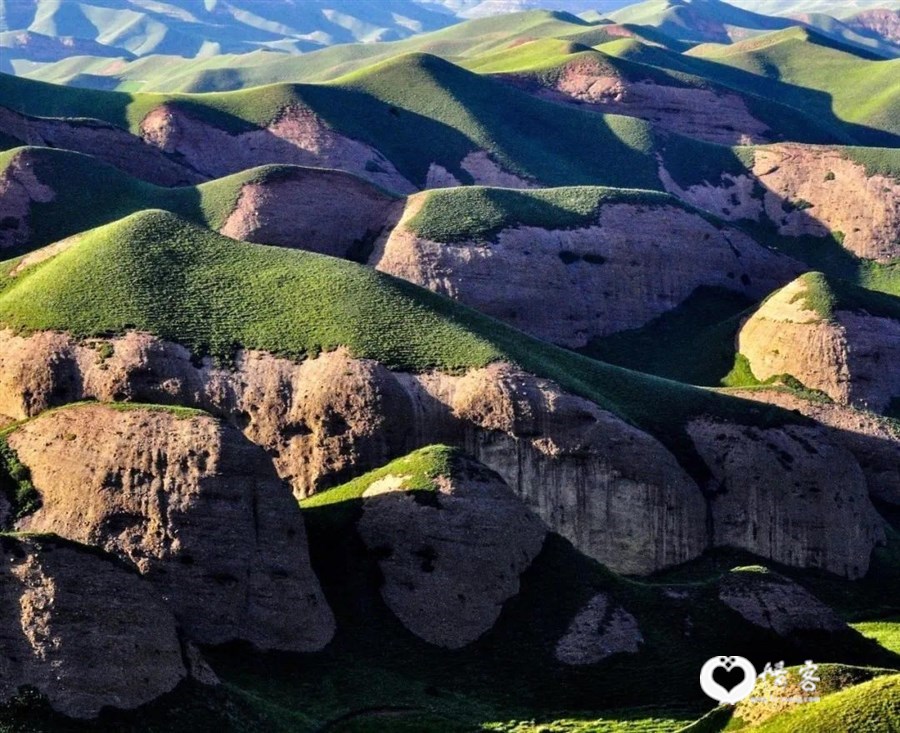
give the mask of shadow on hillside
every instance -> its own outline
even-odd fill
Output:
[[[752,95],[757,99],[750,99],[750,109],[753,114],[764,113],[763,121],[778,123],[765,110],[766,100],[772,100],[789,107],[808,120],[812,128],[824,129],[834,137],[833,142],[851,145],[879,147],[895,147],[900,145],[900,135],[843,120],[837,117],[833,108],[832,96],[828,93],[782,81],[776,68],[772,67],[768,69],[771,75],[761,75],[699,57],[678,55],[656,49],[642,51],[633,61],[702,77],[740,93]],[[820,140],[799,140],[813,142],[827,142]]]

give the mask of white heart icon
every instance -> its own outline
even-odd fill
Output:
[[[709,659],[703,666],[700,673],[700,684],[703,692],[713,699],[720,703],[735,704],[749,695],[755,686],[756,678],[756,669],[748,659],[738,656],[719,656]],[[728,671],[737,668],[744,671],[744,679],[738,684],[729,690],[720,685],[713,677],[715,670],[722,668]]]

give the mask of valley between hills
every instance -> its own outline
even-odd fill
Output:
[[[0,424],[0,732],[171,731],[653,733],[897,731],[900,714],[900,7],[809,3],[762,10],[711,0],[657,0],[587,11],[577,3],[393,3],[302,2],[221,4],[15,1],[0,13]],[[719,655],[745,656],[758,671],[782,661],[786,683],[762,676],[748,698],[717,704],[697,684],[703,662]],[[814,702],[800,680],[810,662],[818,665]]]

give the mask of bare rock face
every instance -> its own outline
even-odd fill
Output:
[[[480,185],[519,189],[535,188],[539,185],[536,181],[523,178],[502,168],[487,151],[479,150],[467,154],[460,162],[460,168],[471,176],[473,184]],[[449,171],[438,163],[432,162],[427,173],[425,188],[441,188],[456,187],[462,185],[461,181]]]
[[[838,309],[828,321],[805,306],[806,282],[801,278],[791,283],[768,299],[742,327],[738,340],[738,350],[748,358],[754,375],[762,381],[774,375],[789,374],[800,380],[805,386],[820,390],[839,403],[881,411],[889,405],[893,397],[900,394],[900,371],[890,368],[900,357],[900,322],[887,318]]]
[[[846,157],[839,148],[793,144],[777,144],[756,149],[752,175],[732,176],[726,173],[718,183],[707,182],[682,189],[661,165],[660,176],[667,191],[686,201],[728,220],[748,219],[772,222],[781,235],[823,237],[841,232],[843,247],[860,257],[888,263],[900,256],[900,181],[880,174],[868,175],[864,166]]]
[[[805,399],[785,390],[772,388],[735,391],[736,395],[773,404],[805,414],[826,428],[830,441],[851,451],[862,469],[867,481],[870,496],[874,499],[900,507],[900,435],[894,423],[874,413],[836,403]]]
[[[565,66],[550,86],[513,78],[514,83],[524,86],[538,96],[552,100],[592,106],[601,112],[631,116],[646,120],[661,129],[702,140],[725,145],[759,144],[772,141],[772,133],[766,125],[752,116],[743,99],[738,95],[687,86],[667,86],[648,80],[628,81],[594,59],[575,61]],[[510,75],[497,75],[500,80],[510,80]]]
[[[41,146],[65,149],[91,155],[138,178],[162,186],[180,186],[200,183],[209,177],[173,159],[158,149],[123,129],[98,120],[82,119],[65,119],[30,117],[0,106],[0,131],[21,140],[28,145]]]
[[[339,171],[312,169],[295,169],[281,176],[269,178],[263,182],[244,184],[236,205],[219,232],[239,240],[290,247],[340,257],[364,261],[389,218],[389,213],[396,203],[396,199],[380,189],[352,175]]]
[[[553,230],[524,226],[505,229],[491,242],[438,243],[420,237],[408,227],[429,194],[412,196],[398,225],[376,249],[369,263],[382,270],[464,303],[538,337],[571,348],[584,346],[593,338],[641,326],[683,302],[699,286],[723,287],[758,299],[801,273],[800,263],[769,250],[738,230],[717,228],[700,215],[675,206],[609,204],[602,207],[595,223],[584,228]]]
[[[187,675],[173,615],[155,593],[151,585],[131,571],[91,551],[54,540],[1,537],[0,577],[0,697],[5,700],[15,695],[22,684],[35,687],[46,696],[54,710],[74,718],[94,718],[105,705],[129,710],[172,690]]]
[[[800,426],[766,429],[696,419],[687,428],[698,451],[713,475],[711,506],[714,545],[737,547],[788,565],[823,569],[850,578],[862,577],[867,571],[872,550],[885,539],[883,522],[869,500],[864,474],[850,452],[830,442],[822,428]]]
[[[19,522],[18,529],[42,533],[48,532],[103,549],[133,563],[169,603],[189,638],[200,643],[217,643],[243,638],[264,649],[313,650],[323,647],[333,635],[334,621],[310,566],[302,516],[288,488],[277,477],[265,453],[235,430],[208,416],[181,417],[168,411],[85,405],[49,412],[19,427],[7,440],[28,469],[42,500],[42,508]]]
[[[824,432],[796,427],[764,431],[737,425],[694,424],[690,431],[720,490],[710,499],[713,540],[708,533],[708,507],[702,491],[660,442],[593,403],[561,390],[558,385],[499,362],[463,375],[394,373],[374,361],[352,358],[344,348],[298,364],[258,352],[238,352],[233,370],[194,360],[185,348],[137,332],[110,340],[78,342],[66,335],[43,332],[21,336],[0,331],[0,415],[22,420],[49,407],[85,399],[172,403],[200,407],[224,418],[270,454],[280,475],[290,482],[297,497],[308,496],[434,442],[456,445],[497,473],[549,527],[571,541],[578,549],[620,573],[644,574],[698,557],[710,544],[734,546],[799,567],[818,567],[853,578],[865,573],[871,548],[883,538],[881,524],[868,498],[865,477],[851,453],[832,444]]]
[[[192,117],[176,104],[163,104],[149,113],[141,123],[141,137],[146,143],[180,159],[207,177],[216,178],[253,167],[273,163],[340,169],[358,175],[397,193],[407,193],[416,190],[382,154],[370,146],[337,133],[310,109],[298,106],[286,107],[275,121],[264,128],[233,134]]]
[[[384,581],[381,592],[386,603],[410,631],[432,644],[453,649],[467,645],[494,626],[504,602],[519,591],[519,577],[540,551],[547,530],[495,473],[469,459],[459,458],[449,475],[437,477],[435,492],[405,492],[405,476],[385,476],[364,492],[363,514],[357,527],[368,548],[379,555]]]
[[[25,337],[0,332],[0,414],[19,419],[34,415],[49,407],[85,399],[184,404],[202,408],[228,419],[269,452],[281,477],[291,482],[296,496],[304,497],[386,463],[417,448],[434,443],[457,444],[501,476],[550,527],[567,537],[581,550],[621,572],[644,573],[694,558],[706,548],[705,506],[699,489],[658,441],[588,401],[565,393],[557,386],[500,363],[459,377],[437,373],[415,375],[392,372],[373,361],[353,358],[343,348],[299,364],[258,352],[238,352],[234,370],[217,368],[208,360],[198,365],[186,349],[137,332],[104,342],[113,355],[99,358],[100,342],[77,342],[66,335],[42,332]]]
[[[450,398],[455,415],[476,428],[465,431],[466,451],[497,472],[551,528],[571,541],[581,551],[621,573],[643,574],[698,556],[707,545],[705,504],[701,492],[668,450],[654,438],[586,400],[564,392],[554,383],[500,364],[471,372],[455,384]]]
[[[28,151],[23,151],[16,154],[5,169],[0,174],[0,234],[0,251],[28,243],[31,233],[29,221],[32,202],[47,203],[55,198],[55,192],[49,187],[41,183],[36,177]]]
[[[556,658],[563,663],[571,666],[594,664],[614,654],[621,653],[638,653],[640,644],[644,641],[635,618],[622,608],[612,604],[604,593],[598,593],[584,606],[572,620],[564,636],[558,641],[555,651]]]
[[[832,632],[846,630],[847,626],[834,611],[813,596],[798,584],[776,573],[759,568],[742,568],[729,573],[719,582],[719,598],[727,606],[755,625],[772,630],[781,636],[787,636],[797,631],[819,630]]]

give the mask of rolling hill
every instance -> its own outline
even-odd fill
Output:
[[[893,730],[900,665],[900,337],[900,88],[890,45],[891,11],[821,8],[818,0],[773,0],[769,8],[704,0],[588,4],[553,0],[233,0],[0,0],[3,64],[0,92],[0,732],[339,733],[572,733]],[[745,656],[762,675],[738,705],[718,705],[696,684],[699,668],[721,653]],[[799,683],[815,667],[815,690]]]

